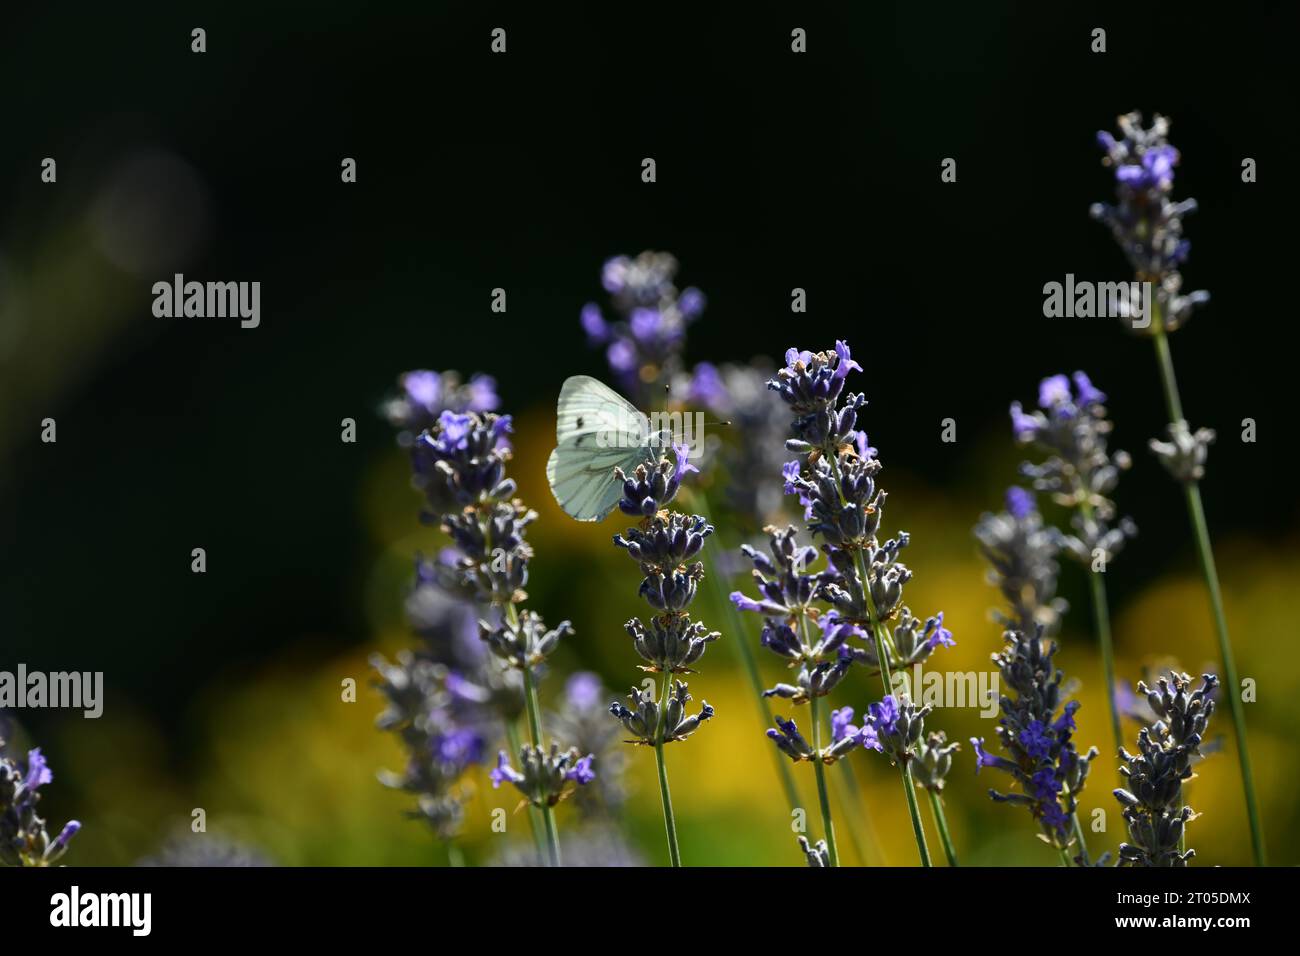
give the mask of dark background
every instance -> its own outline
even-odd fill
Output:
[[[395,453],[375,410],[401,370],[418,366],[494,373],[507,409],[545,409],[568,374],[605,371],[577,328],[580,305],[600,297],[598,267],[611,254],[667,248],[682,262],[680,282],[704,289],[710,307],[691,333],[688,359],[743,359],[847,338],[866,369],[871,442],[942,491],[994,505],[1018,455],[1006,439],[1008,401],[1032,401],[1041,376],[1083,367],[1111,397],[1116,441],[1138,460],[1118,497],[1142,528],[1111,588],[1118,606],[1158,570],[1192,565],[1182,501],[1143,447],[1165,424],[1151,347],[1112,321],[1043,319],[1041,285],[1070,273],[1097,281],[1127,278],[1120,251],[1086,210],[1113,192],[1093,136],[1131,108],[1170,115],[1182,160],[1174,195],[1197,197],[1186,282],[1214,298],[1172,342],[1189,417],[1220,432],[1204,491],[1214,533],[1290,548],[1297,526],[1293,479],[1281,452],[1291,433],[1290,274],[1294,200],[1284,165],[1297,155],[1290,103],[1295,23],[1280,4],[1200,13],[1167,4],[1067,10],[1063,4],[861,5],[581,5],[546,11],[458,3],[384,13],[349,5],[100,9],[11,9],[0,43],[0,320],[13,324],[0,341],[0,665],[107,671],[110,689],[165,725],[197,696],[311,636],[315,654],[346,652],[368,640],[365,580],[380,551],[357,504],[375,461]],[[200,217],[166,206],[154,224],[162,235],[202,222],[202,238],[170,260],[166,242],[138,274],[105,266],[85,223],[120,162],[147,148],[180,159],[198,184]],[[262,327],[243,331],[235,320],[154,319],[150,286],[177,270],[194,279],[262,281]],[[194,758],[193,726],[181,721],[165,739],[169,761]],[[793,286],[808,289],[809,315],[789,314]],[[489,54],[489,30],[508,28],[508,54]],[[940,419],[958,418],[959,443],[939,444]],[[359,444],[339,443],[339,420],[357,418]],[[341,157],[357,158],[359,183],[339,183]],[[58,185],[39,182],[42,157],[58,158]],[[57,418],[59,444],[40,444],[39,421]],[[206,547],[210,573],[190,574],[189,552]],[[808,54],[789,53],[792,27],[808,29]],[[1243,417],[1258,421],[1258,444],[1237,441]],[[488,311],[494,286],[507,288],[508,314]],[[1092,27],[1107,29],[1108,53],[1089,53]],[[190,53],[191,27],[207,29],[208,53]],[[34,736],[62,715],[23,714]],[[958,183],[939,182],[942,158],[957,158]],[[1258,160],[1259,182],[1240,182],[1243,157]],[[639,181],[644,156],[657,159],[658,183]],[[400,479],[390,497],[415,513]]]

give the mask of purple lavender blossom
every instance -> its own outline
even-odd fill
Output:
[[[38,747],[28,751],[27,772],[23,781],[24,788],[30,791],[34,791],[41,786],[53,782],[53,775]]]
[[[1022,520],[1028,517],[1035,509],[1035,500],[1033,494],[1017,486],[1013,486],[1006,492],[1006,507],[1009,514],[1017,520]]]
[[[855,713],[854,708],[846,706],[836,710],[831,710],[830,720],[833,742],[838,742],[844,738],[856,736],[859,732],[859,728],[852,723]]]
[[[1203,674],[1201,686],[1193,691],[1191,678],[1185,674],[1174,674],[1159,680],[1154,689],[1139,681],[1138,694],[1145,696],[1157,719],[1139,732],[1137,755],[1120,748],[1124,764],[1119,771],[1126,779],[1126,787],[1112,791],[1121,805],[1128,830],[1129,841],[1120,845],[1120,866],[1185,867],[1196,851],[1183,848],[1186,826],[1195,816],[1191,808],[1183,804],[1182,783],[1193,776],[1193,763],[1202,756],[1202,747],[1215,706],[1214,696],[1218,683],[1216,676]]]
[[[525,776],[511,766],[509,757],[506,751],[499,751],[497,766],[490,771],[489,775],[494,789],[498,789],[503,783],[511,783],[516,784],[524,782]]]
[[[38,790],[53,781],[53,775],[40,749],[34,748],[28,751],[25,768],[6,754],[6,740],[0,736],[0,865],[40,867],[52,865],[64,855],[72,838],[82,828],[79,821],[70,821],[53,840],[47,834],[45,821],[36,810],[42,796]]]
[[[771,557],[746,546],[745,553],[753,561],[757,599],[737,590],[731,598],[740,609],[765,615],[762,644],[800,667],[795,683],[778,684],[764,693],[802,703],[830,693],[854,661],[886,674],[879,656],[885,646],[895,667],[918,662],[939,648],[955,643],[941,613],[922,622],[902,604],[902,589],[912,574],[897,558],[910,539],[905,532],[883,543],[877,538],[887,495],[874,482],[882,466],[857,419],[866,397],[845,390],[851,372],[862,371],[847,342],[840,340],[826,353],[791,348],[769,386],[794,415],[785,448],[800,457],[782,463],[781,476],[785,493],[799,496],[808,530],[820,539],[828,562],[824,571],[810,567],[821,555],[815,547],[797,545],[796,529],[771,530]],[[896,730],[891,698],[868,709],[862,728],[849,736],[840,709],[832,718],[832,745],[814,756],[826,763],[848,753],[841,745],[849,739],[871,749],[886,749],[888,735]],[[895,741],[899,763],[905,763],[921,749],[923,710],[908,705],[908,735]],[[791,759],[809,759],[780,722],[768,735]],[[931,781],[938,790],[953,746],[936,750],[932,764],[940,776]],[[813,620],[818,628],[795,629],[801,618]]]
[[[590,672],[576,672],[566,681],[565,690],[558,707],[547,716],[546,724],[554,739],[563,740],[575,746],[579,752],[593,755],[601,770],[593,786],[584,786],[574,794],[573,801],[579,814],[589,820],[614,818],[628,796],[625,775],[627,760],[620,744],[620,728],[608,719],[608,693],[598,675]]]
[[[879,733],[894,733],[900,712],[898,700],[892,695],[887,695],[878,702],[869,705],[867,721],[871,727]]]
[[[569,706],[576,708],[583,709],[595,706],[604,706],[600,704],[603,694],[603,686],[599,676],[592,672],[574,672],[565,683],[565,697]]]
[[[944,611],[939,611],[936,617],[937,626],[928,638],[928,645],[932,650],[941,646],[946,647],[953,647],[956,643],[951,631],[943,626]]]
[[[713,410],[725,406],[731,397],[722,375],[717,366],[707,362],[700,362],[693,369],[688,388],[688,399],[693,403],[701,405]]]
[[[794,761],[813,760],[816,756],[811,746],[800,733],[794,719],[786,720],[778,714],[775,718],[776,729],[769,728],[766,732],[767,737],[773,741],[779,749]]]
[[[381,773],[382,783],[415,794],[418,812],[444,841],[455,839],[463,822],[465,793],[458,780],[501,733],[502,722],[513,722],[524,708],[522,670],[537,668],[572,629],[567,621],[549,630],[535,612],[521,609],[532,551],[525,530],[537,516],[515,499],[516,483],[506,475],[512,418],[493,412],[500,405],[492,378],[477,374],[464,384],[455,373],[420,370],[400,376],[400,394],[385,407],[390,421],[401,430],[398,443],[410,452],[415,487],[425,496],[424,522],[437,526],[451,541],[434,562],[417,559],[415,586],[407,602],[408,615],[424,647],[399,653],[394,663],[376,655],[372,660],[387,707],[377,720],[380,727],[400,735],[409,757],[403,773]],[[500,764],[492,774],[495,784],[511,778]]]
[[[1040,462],[1024,462],[1020,472],[1033,482],[1035,490],[1051,494],[1057,503],[1076,512],[1072,517],[1073,535],[1058,536],[1059,547],[1081,563],[1090,565],[1098,547],[1109,556],[1117,554],[1125,542],[1136,534],[1136,526],[1129,518],[1116,519],[1116,506],[1109,496],[1117,485],[1120,473],[1130,466],[1129,456],[1123,451],[1109,452],[1107,438],[1113,428],[1102,403],[1106,396],[1093,385],[1088,376],[1079,370],[1071,379],[1062,374],[1050,376],[1039,384],[1039,402],[1042,410],[1026,414],[1018,401],[1011,404],[1012,429],[1018,443],[1034,445],[1047,456]]]
[[[1089,378],[1083,371],[1075,371],[1072,376],[1075,387],[1076,401],[1082,407],[1104,404],[1107,400],[1107,395],[1094,387]]]
[[[984,738],[979,738],[971,737],[970,741],[976,757],[976,770],[977,774],[980,769],[987,766],[998,766],[1000,761],[1003,759],[989,753],[984,748]]]
[[[63,828],[55,839],[53,845],[54,850],[62,850],[66,848],[72,837],[76,835],[82,827],[80,821],[74,820],[70,820]]]
[[[998,587],[1008,607],[994,611],[995,620],[1005,628],[1029,632],[1041,627],[1047,636],[1054,634],[1068,606],[1064,600],[1056,596],[1060,536],[1055,529],[1045,525],[1036,507],[1035,495],[1015,485],[1006,492],[1006,511],[982,515],[974,530],[981,553],[990,566],[988,581]]]
[[[574,781],[581,785],[589,784],[596,776],[593,766],[595,755],[589,754],[584,757],[578,759],[571,769],[565,771],[564,779]]]
[[[1095,747],[1080,756],[1073,741],[1075,701],[1066,702],[1060,716],[1062,672],[1053,665],[1056,643],[1044,641],[1038,629],[1030,636],[1018,631],[1006,632],[1004,650],[995,657],[1006,693],[1002,696],[997,734],[1008,760],[985,751],[983,738],[971,738],[976,757],[976,771],[986,766],[1008,773],[1021,792],[1005,793],[992,789],[988,792],[994,801],[1026,806],[1050,844],[1063,850],[1073,847],[1078,858],[1087,864],[1085,853],[1070,831],[1079,796],[1086,782],[1089,766],[1098,753]]]
[[[646,251],[636,257],[618,256],[607,261],[602,270],[601,283],[608,294],[617,317],[607,320],[595,303],[585,304],[580,315],[580,323],[590,345],[605,347],[607,361],[623,391],[639,403],[648,398],[649,384],[670,381],[682,371],[681,355],[687,326],[702,314],[705,304],[704,296],[694,287],[679,291],[674,283],[678,265],[676,259],[667,253]]]
[[[643,576],[638,593],[656,613],[645,623],[635,617],[624,626],[638,655],[649,664],[645,670],[665,674],[664,699],[643,704],[639,694],[633,697],[634,711],[615,701],[609,711],[637,736],[635,742],[656,747],[658,759],[662,760],[662,746],[671,740],[682,740],[713,715],[713,709],[704,701],[702,713],[690,719],[679,709],[670,719],[659,720],[660,710],[668,718],[672,683],[666,675],[688,673],[709,646],[721,636],[690,617],[690,608],[705,573],[703,563],[695,560],[714,529],[704,516],[668,511],[665,507],[674,500],[685,475],[699,470],[688,461],[689,448],[684,444],[673,445],[675,463],[663,454],[658,461],[639,465],[631,477],[616,469],[615,476],[624,482],[619,507],[626,514],[642,518],[640,525],[614,536],[614,543],[637,561]],[[682,706],[690,698],[685,683],[679,682]],[[649,723],[637,715],[648,706]]]
[[[454,371],[438,372],[427,370],[416,370],[402,374],[398,381],[398,395],[385,404],[383,412],[390,423],[399,430],[399,443],[406,447],[416,434],[433,426],[443,411],[484,413],[495,410],[499,405],[495,379],[476,373],[466,384]]]
[[[1114,205],[1098,203],[1090,207],[1091,216],[1109,227],[1138,280],[1153,284],[1155,320],[1135,328],[1148,334],[1174,330],[1185,324],[1196,307],[1210,300],[1208,292],[1200,291],[1183,294],[1180,268],[1189,256],[1190,244],[1183,236],[1183,218],[1198,208],[1194,199],[1175,202],[1171,198],[1179,152],[1168,143],[1169,119],[1156,114],[1150,127],[1143,126],[1142,114],[1135,112],[1119,117],[1120,139],[1104,131],[1097,138],[1106,154],[1102,162],[1115,170],[1116,201]]]
[[[481,762],[485,744],[483,737],[471,728],[457,728],[445,733],[437,734],[431,737],[430,744],[436,759],[461,770],[472,764]]]
[[[1019,732],[1018,740],[1021,746],[1030,757],[1036,760],[1040,760],[1049,757],[1053,740],[1051,735],[1045,732],[1044,724],[1040,720],[1034,719]]]

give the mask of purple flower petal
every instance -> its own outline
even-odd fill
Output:
[[[44,785],[52,782],[53,776],[39,748],[28,751],[27,772],[22,783],[26,790],[33,791]]]
[[[1006,493],[1006,509],[1015,519],[1022,520],[1028,517],[1035,509],[1035,499],[1032,493],[1018,486],[1011,486]]]

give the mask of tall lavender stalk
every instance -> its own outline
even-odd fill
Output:
[[[1000,703],[1002,713],[997,733],[1007,758],[985,751],[983,738],[971,738],[976,756],[976,770],[988,766],[1008,773],[1020,791],[1007,793],[992,789],[988,792],[994,801],[1025,806],[1041,828],[1043,839],[1059,851],[1065,861],[1089,866],[1086,842],[1077,817],[1077,799],[1085,784],[1091,761],[1098,755],[1095,747],[1080,756],[1073,741],[1078,701],[1061,702],[1063,673],[1052,662],[1058,646],[1054,641],[1045,641],[1040,630],[1027,634],[1016,630],[1005,633],[1005,649],[993,658],[1010,693],[1002,696]]]
[[[714,529],[704,516],[684,514],[666,509],[676,496],[686,472],[699,470],[688,462],[689,448],[683,443],[673,447],[675,462],[666,456],[639,465],[630,476],[616,469],[616,477],[623,482],[619,509],[626,515],[640,518],[640,523],[613,537],[614,543],[636,561],[644,576],[638,592],[655,613],[644,624],[638,616],[624,625],[639,656],[646,662],[642,670],[662,675],[659,695],[647,688],[634,686],[629,697],[630,707],[615,701],[609,709],[633,738],[628,743],[654,747],[671,866],[678,867],[682,864],[664,752],[666,744],[684,741],[715,713],[706,700],[698,714],[687,714],[688,685],[674,676],[691,672],[691,667],[721,635],[692,620],[689,610],[704,574],[703,564],[695,559]]]
[[[775,365],[767,358],[756,358],[748,363],[697,363],[683,387],[692,400],[729,425],[717,441],[725,479],[722,499],[732,524],[738,525],[754,543],[755,532],[770,525],[781,527],[787,523],[783,486],[770,480],[787,462],[784,439],[790,427],[787,408],[766,384],[775,376]],[[843,760],[839,779],[841,802],[859,809],[847,817],[847,835],[858,859],[881,859],[879,844],[852,763]],[[739,650],[753,692],[763,728],[772,727],[773,718],[743,620],[735,605],[728,601],[732,631],[738,639],[730,643]],[[800,801],[789,761],[775,748],[772,753],[790,808],[799,808]],[[709,540],[708,547],[725,554],[714,554],[715,565],[732,566],[725,556],[734,554],[735,547],[721,531]],[[710,577],[725,602],[726,594],[719,574]]]
[[[410,450],[415,485],[426,498],[422,521],[438,526],[452,542],[437,561],[420,565],[423,586],[473,605],[481,612],[478,632],[498,664],[495,670],[483,670],[483,686],[436,660],[423,670],[432,684],[425,693],[425,723],[432,727],[443,714],[435,695],[440,688],[449,704],[491,696],[493,682],[508,694],[514,682],[502,679],[501,666],[519,676],[530,741],[515,750],[522,769],[515,769],[503,749],[491,776],[494,787],[512,783],[543,818],[547,859],[553,867],[562,863],[552,808],[568,793],[570,781],[581,786],[594,778],[593,757],[543,741],[537,687],[538,673],[563,636],[573,633],[568,620],[549,630],[536,612],[521,609],[532,551],[524,532],[537,515],[513,496],[517,485],[504,473],[510,454],[511,418],[491,411],[498,404],[489,379],[476,378],[461,392],[457,379],[424,370],[402,376],[403,395],[389,406],[389,418],[404,428],[400,439]],[[410,741],[418,752],[407,775],[417,792],[449,797],[436,811],[454,815],[446,821],[451,833],[458,824],[447,785],[470,759],[464,730],[456,739],[460,747],[448,753],[447,736],[417,725]],[[400,670],[379,668],[390,688],[401,690]],[[420,776],[431,768],[441,776],[426,780]],[[396,700],[390,691],[390,710]]]
[[[1019,444],[1031,444],[1048,453],[1044,461],[1022,463],[1021,470],[1037,490],[1051,494],[1056,503],[1071,510],[1073,535],[1053,530],[1060,548],[1088,572],[1094,623],[1101,652],[1110,721],[1116,753],[1123,742],[1118,704],[1110,621],[1103,574],[1125,541],[1136,535],[1136,526],[1126,517],[1113,524],[1117,509],[1108,496],[1117,484],[1119,473],[1131,465],[1126,452],[1109,453],[1106,438],[1112,428],[1104,406],[1106,398],[1082,371],[1075,371],[1072,381],[1063,374],[1042,379],[1039,389],[1039,411],[1025,413],[1018,401],[1011,404],[1012,429]]]
[[[41,867],[53,865],[64,855],[71,839],[81,829],[81,823],[75,820],[67,823],[53,839],[47,834],[45,820],[36,812],[41,797],[40,788],[52,782],[53,775],[38,747],[27,752],[25,767],[6,753],[6,740],[0,735],[0,864],[18,867]]]
[[[1096,748],[1080,756],[1074,742],[1076,701],[1063,701],[1063,673],[1053,664],[1057,646],[1050,638],[1058,629],[1067,603],[1056,596],[1057,559],[1064,538],[1041,519],[1032,493],[1014,486],[1007,491],[1005,511],[983,515],[974,530],[982,554],[990,566],[989,579],[1006,599],[1006,608],[994,611],[994,619],[1006,628],[1003,651],[992,656],[1007,692],[999,700],[1001,714],[997,731],[1005,757],[986,752],[983,738],[971,738],[976,756],[976,772],[987,766],[1006,772],[1020,792],[1004,793],[991,788],[988,795],[996,801],[1024,806],[1040,827],[1043,840],[1057,849],[1066,864],[1090,865],[1085,837],[1077,817],[1077,799],[1084,786]]]
[[[387,702],[376,722],[381,729],[394,733],[403,744],[407,760],[401,773],[382,771],[378,777],[384,785],[413,794],[416,802],[410,816],[424,820],[444,845],[450,865],[463,863],[456,841],[462,827],[468,791],[461,780],[468,767],[481,761],[499,715],[508,725],[522,710],[519,681],[512,687],[495,675],[479,636],[475,606],[458,591],[447,590],[430,562],[417,555],[414,583],[406,601],[406,616],[421,645],[401,651],[392,662],[377,653],[370,660],[376,674],[375,684]],[[494,382],[481,374],[464,383],[456,373],[421,370],[402,374],[397,395],[383,406],[383,414],[397,430],[398,445],[409,453],[419,434],[437,425],[441,412],[485,412],[498,406]],[[449,550],[441,560],[455,563],[460,555]]]
[[[955,643],[940,614],[922,621],[903,605],[902,590],[912,573],[897,558],[910,539],[905,532],[881,544],[878,537],[886,494],[876,489],[875,478],[882,466],[855,423],[865,396],[843,393],[848,373],[861,369],[842,340],[830,352],[787,351],[786,364],[768,384],[796,415],[785,448],[799,457],[782,467],[786,493],[799,495],[809,533],[822,538],[827,564],[823,571],[809,571],[818,549],[798,546],[796,529],[769,529],[771,557],[747,547],[760,597],[755,600],[738,591],[732,597],[739,608],[765,615],[763,644],[799,669],[795,682],[776,685],[766,694],[810,706],[811,744],[792,721],[777,717],[769,736],[787,757],[814,763],[822,812],[827,865],[839,865],[822,766],[836,761],[860,746],[886,753],[899,768],[921,863],[931,863],[915,791],[918,782],[934,795],[931,802],[950,863],[956,863],[939,795],[956,746],[937,734],[926,737],[923,722],[931,707],[917,707],[895,687],[893,672],[925,659],[937,648]],[[819,699],[830,693],[856,661],[879,672],[886,696],[866,710],[861,728],[852,724],[852,708],[832,712],[830,742],[823,747]],[[900,687],[906,687],[906,674],[899,670]],[[913,764],[926,768],[914,779]],[[863,648],[850,643],[851,638],[866,641]],[[815,851],[808,861],[824,858]]]
[[[1182,488],[1212,613],[1236,737],[1241,776],[1256,865],[1265,865],[1266,853],[1247,741],[1244,711],[1218,576],[1199,486],[1213,431],[1203,428],[1192,431],[1184,415],[1167,335],[1184,325],[1195,308],[1209,299],[1207,291],[1183,292],[1180,268],[1190,253],[1190,242],[1182,236],[1182,218],[1196,209],[1195,199],[1173,202],[1171,195],[1179,151],[1168,142],[1169,119],[1156,114],[1150,127],[1144,127],[1141,113],[1131,112],[1118,118],[1121,138],[1102,130],[1097,137],[1106,154],[1103,163],[1114,168],[1117,204],[1094,204],[1090,214],[1108,226],[1139,280],[1154,287],[1150,312],[1133,326],[1153,340],[1169,424],[1166,441],[1151,441],[1152,449]]]
[[[1203,675],[1201,687],[1193,691],[1189,675],[1175,673],[1158,681],[1155,690],[1139,681],[1137,692],[1145,696],[1156,719],[1139,732],[1137,755],[1120,750],[1125,764],[1119,771],[1127,780],[1127,787],[1114,790],[1126,821],[1131,842],[1120,844],[1120,866],[1185,867],[1196,852],[1185,848],[1185,827],[1196,816],[1190,807],[1182,805],[1182,782],[1193,776],[1192,763],[1201,756],[1201,747],[1214,706],[1213,694],[1218,681],[1213,675]]]
[[[607,260],[602,269],[601,280],[614,314],[610,319],[596,303],[586,303],[579,317],[589,345],[602,348],[611,371],[626,395],[649,406],[660,399],[651,393],[662,383],[672,385],[672,394],[687,396],[692,405],[705,407],[741,435],[741,441],[727,447],[727,504],[733,514],[747,518],[779,505],[781,496],[758,478],[765,472],[751,460],[737,461],[729,454],[735,446],[762,455],[768,446],[759,433],[772,426],[777,403],[766,392],[767,375],[747,366],[700,364],[687,374],[682,359],[688,326],[698,320],[705,307],[705,296],[693,286],[678,290],[675,279],[679,263],[670,253],[645,250],[633,258],[622,254]],[[730,629],[740,638],[744,633],[744,623],[727,599],[718,535],[709,536],[705,549],[716,572],[705,578],[716,601],[730,614]],[[753,689],[762,727],[770,727],[772,720],[755,659],[747,640],[731,641]],[[792,774],[779,754],[774,754],[775,766],[791,809],[800,803]],[[709,497],[698,487],[699,508],[712,516]]]
[[[782,442],[788,423],[782,405],[765,386],[774,371],[766,360],[745,365],[698,363],[676,391],[684,391],[692,404],[701,405],[727,424],[732,441],[710,440],[717,443],[726,479],[722,501],[730,518],[744,529],[752,531],[764,527],[781,512],[784,496],[779,486],[764,477],[775,473],[784,461]],[[705,544],[717,573],[708,577],[715,600],[729,613],[730,632],[737,638],[729,644],[736,649],[751,687],[762,728],[772,727],[772,716],[746,625],[740,613],[727,597],[727,588],[737,572],[732,541],[721,530]],[[794,811],[801,803],[789,763],[774,749],[772,756],[788,805]],[[854,783],[849,765],[845,763],[847,786]],[[704,507],[710,514],[709,497],[700,492]]]

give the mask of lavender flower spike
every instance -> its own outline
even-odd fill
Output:
[[[1196,851],[1183,848],[1186,825],[1195,815],[1190,807],[1182,805],[1181,783],[1193,776],[1192,762],[1200,757],[1209,719],[1215,708],[1213,695],[1218,683],[1213,675],[1203,675],[1201,687],[1192,691],[1191,678],[1183,673],[1160,679],[1155,690],[1139,682],[1138,693],[1145,696],[1157,720],[1140,731],[1136,756],[1122,749],[1120,755],[1126,764],[1120,768],[1129,785],[1113,792],[1122,807],[1130,841],[1120,845],[1120,866],[1186,867]]]
[[[1173,201],[1171,195],[1179,153],[1168,141],[1169,120],[1157,114],[1151,126],[1144,127],[1141,114],[1134,112],[1118,118],[1122,139],[1103,132],[1097,137],[1106,154],[1102,163],[1115,169],[1117,204],[1095,204],[1091,215],[1107,224],[1129,261],[1137,280],[1155,286],[1152,308],[1145,325],[1155,347],[1168,423],[1164,441],[1153,440],[1149,446],[1181,486],[1212,611],[1225,683],[1235,689],[1239,683],[1207,521],[1199,488],[1213,432],[1204,428],[1193,430],[1184,414],[1167,334],[1183,325],[1195,307],[1209,300],[1208,292],[1183,293],[1180,269],[1188,257],[1191,245],[1182,235],[1182,217],[1197,208],[1194,200]],[[1245,713],[1239,693],[1227,695],[1234,727],[1244,800],[1250,826],[1255,865],[1266,865],[1266,851],[1246,734]]]
[[[1006,610],[993,611],[994,618],[1003,628],[1031,633],[1040,627],[1046,636],[1054,635],[1068,606],[1065,600],[1056,596],[1060,537],[1056,530],[1044,524],[1033,494],[1020,487],[1012,487],[1006,494],[1006,510],[982,515],[974,530],[981,554],[989,565],[988,582],[998,588],[1007,605]]]
[[[1116,553],[1136,532],[1136,527],[1128,517],[1115,521],[1116,507],[1108,496],[1118,483],[1119,473],[1130,466],[1126,452],[1109,452],[1106,439],[1112,428],[1103,404],[1106,398],[1083,371],[1076,371],[1071,378],[1061,373],[1044,379],[1039,385],[1039,411],[1027,416],[1013,405],[1013,430],[1019,443],[1032,443],[1048,455],[1042,462],[1023,462],[1020,472],[1033,481],[1035,490],[1050,493],[1057,503],[1072,510],[1071,523],[1075,533],[1069,535],[1050,529],[1055,544],[1088,570],[1093,616],[1102,658],[1105,688],[1114,688],[1114,657],[1103,573]],[[1119,712],[1112,692],[1107,705],[1116,749],[1122,744]],[[1018,625],[1029,632],[1033,625],[1023,620]]]
[[[639,465],[630,477],[616,468],[614,478],[623,482],[620,511],[641,519],[638,524],[613,537],[614,544],[636,561],[643,577],[638,592],[654,613],[644,623],[638,616],[624,626],[646,671],[663,675],[660,693],[633,688],[629,707],[615,700],[608,709],[630,734],[629,743],[654,747],[671,865],[682,865],[664,756],[665,744],[684,741],[715,713],[706,701],[698,714],[688,715],[686,705],[692,699],[686,684],[672,675],[689,673],[720,633],[691,618],[690,609],[705,573],[703,563],[695,560],[714,529],[705,517],[668,510],[687,474],[698,470],[689,460],[686,445],[673,447],[673,460],[666,455]]]
[[[1175,201],[1171,198],[1177,164],[1181,158],[1178,150],[1168,143],[1169,119],[1156,114],[1150,127],[1144,127],[1141,113],[1134,112],[1121,116],[1118,121],[1122,136],[1118,139],[1107,133],[1099,133],[1099,141],[1105,153],[1102,163],[1114,169],[1116,200],[1115,204],[1095,203],[1090,210],[1090,216],[1108,226],[1138,280],[1153,283],[1155,313],[1146,327],[1135,323],[1133,327],[1153,336],[1176,330],[1187,322],[1195,308],[1210,300],[1209,293],[1202,291],[1183,293],[1180,269],[1190,253],[1190,242],[1183,237],[1183,218],[1198,208],[1195,199]]]
[[[679,291],[674,282],[678,267],[677,260],[669,253],[646,251],[633,258],[621,255],[606,261],[602,273],[602,283],[617,316],[608,320],[596,303],[587,303],[580,312],[580,323],[590,345],[604,348],[608,364],[625,393],[643,405],[649,394],[649,383],[669,381],[682,371],[681,356],[687,327],[701,315],[705,306],[704,296],[698,289],[689,288]]]
[[[556,710],[547,715],[547,727],[555,738],[571,743],[582,753],[592,755],[600,771],[592,786],[582,786],[574,794],[574,802],[580,815],[589,821],[609,822],[614,819],[627,798],[626,766],[627,762],[623,749],[619,747],[620,729],[608,720],[607,691],[596,673],[577,672],[570,675],[565,685],[565,692]]]
[[[512,784],[533,806],[551,808],[561,801],[571,789],[565,785],[570,782],[583,786],[595,779],[593,767],[594,755],[581,756],[576,748],[561,752],[558,744],[552,743],[548,751],[525,744],[518,755],[522,769],[518,771],[512,766],[505,751],[500,751],[497,766],[490,774],[494,789],[506,783]]]
[[[47,832],[45,821],[36,810],[41,798],[40,788],[53,782],[53,775],[39,747],[28,751],[25,768],[20,766],[17,759],[7,756],[5,739],[0,736],[0,865],[20,867],[41,867],[53,865],[64,855],[72,838],[81,828],[81,822],[71,820],[52,840]]]
[[[930,863],[910,765],[921,752],[926,710],[907,705],[904,736],[897,738],[887,710],[896,703],[892,675],[897,667],[903,686],[907,678],[901,669],[955,643],[941,613],[921,620],[905,605],[903,591],[913,574],[899,558],[910,539],[905,531],[883,542],[880,535],[887,496],[876,484],[882,466],[858,422],[866,397],[846,390],[852,373],[863,371],[846,341],[839,340],[830,351],[816,352],[792,348],[785,353],[785,364],[768,383],[793,415],[784,448],[797,459],[783,462],[779,475],[785,493],[798,496],[808,533],[821,539],[821,548],[798,544],[796,527],[768,528],[770,555],[748,547],[743,551],[753,564],[756,598],[740,590],[731,596],[738,608],[765,616],[761,642],[795,671],[794,679],[772,686],[764,694],[810,706],[811,742],[798,733],[795,723],[781,718],[767,736],[791,760],[812,762],[816,772],[829,865],[838,865],[838,855],[822,767],[861,749],[887,750],[899,766],[922,863]],[[832,693],[855,663],[881,675],[886,701],[871,706],[861,728],[850,731],[851,711],[843,708],[832,713],[830,746],[822,746],[821,699]],[[937,742],[925,787],[935,796],[952,762],[939,753],[948,745]],[[950,862],[956,863],[938,800],[933,802]]]
[[[1030,635],[1017,631],[1006,632],[1004,650],[992,657],[1009,692],[1000,699],[1001,718],[996,731],[1006,758],[987,752],[982,738],[972,738],[977,771],[986,766],[1007,773],[1018,792],[988,791],[992,800],[1026,807],[1039,826],[1046,841],[1064,854],[1074,848],[1073,859],[1084,865],[1089,863],[1075,816],[1078,795],[1083,789],[1096,748],[1080,756],[1073,741],[1077,701],[1062,702],[1062,672],[1054,666],[1055,642],[1045,642],[1039,630]]]
[[[416,793],[420,813],[449,845],[461,826],[464,796],[457,782],[468,766],[479,761],[490,740],[504,723],[510,735],[521,710],[527,712],[532,757],[522,757],[528,779],[515,781],[506,763],[499,763],[492,780],[528,786],[530,801],[542,811],[551,865],[559,865],[559,843],[548,797],[559,792],[537,766],[546,761],[536,688],[537,671],[572,629],[567,620],[549,629],[536,612],[523,609],[532,551],[525,534],[537,515],[515,497],[516,484],[505,472],[511,457],[512,418],[494,413],[499,403],[493,380],[479,374],[463,386],[455,373],[419,370],[400,377],[401,394],[385,407],[390,420],[401,429],[398,443],[409,451],[415,486],[425,498],[424,522],[438,527],[450,542],[438,562],[417,561],[417,583],[408,606],[413,625],[429,643],[421,652],[400,654],[395,665],[377,656],[373,662],[389,705],[379,725],[400,734],[411,756],[405,774],[384,774],[384,783]],[[584,783],[592,777],[591,764],[574,757],[568,766],[575,775],[564,778]],[[482,644],[464,641],[464,619],[476,624]]]

